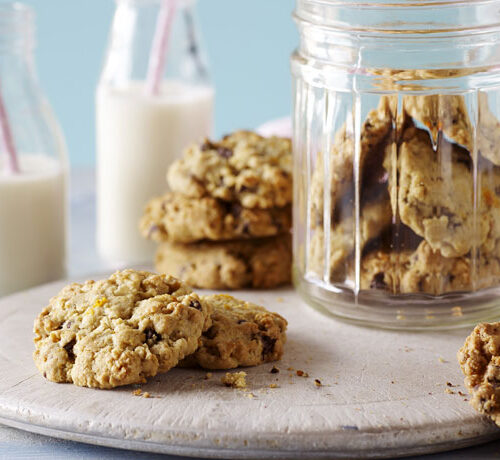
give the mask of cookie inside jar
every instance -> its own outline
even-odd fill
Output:
[[[452,293],[476,291],[500,285],[500,122],[490,108],[487,94],[479,92],[473,95],[413,95],[404,94],[384,95],[378,98],[378,103],[362,117],[359,107],[336,133],[327,161],[317,161],[311,178],[309,272],[331,285],[357,292],[374,291],[389,293],[439,296]]]

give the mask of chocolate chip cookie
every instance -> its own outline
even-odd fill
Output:
[[[469,392],[472,396],[470,403],[477,411],[490,417],[496,424],[500,426],[500,322],[490,324],[486,323],[479,324],[472,333],[466,340],[464,345],[458,352],[457,356],[462,370],[465,376],[465,384]]]
[[[222,242],[206,242],[187,244],[179,244],[167,242],[161,244],[157,250],[155,264],[157,271],[165,273],[172,273],[195,287],[211,289],[236,289],[245,287],[264,288],[269,288],[289,283],[291,278],[292,253],[291,248],[291,237],[289,233],[273,237],[257,239]]]
[[[397,201],[401,221],[426,240],[434,250],[439,250],[445,257],[456,257],[466,255],[473,246],[480,246],[486,241],[490,228],[490,216],[488,212],[474,213],[475,199],[473,167],[469,153],[463,149],[441,138],[435,150],[426,131],[411,127],[404,134],[403,141],[399,149],[398,168],[399,187],[389,187],[391,194],[398,193]]]
[[[325,261],[325,246],[327,242],[323,228],[314,229],[314,234],[311,240],[309,267],[313,272],[322,277],[326,269],[329,274],[329,280],[339,282],[344,280],[349,269],[353,265],[354,250],[356,241],[355,220],[352,215],[343,219],[331,229],[329,246],[329,259]],[[375,238],[379,237],[382,233],[392,222],[392,212],[388,198],[377,202],[369,203],[362,209],[359,221],[360,241],[360,248],[362,251],[366,244]]]
[[[244,208],[238,203],[230,203],[210,197],[191,198],[176,192],[166,194],[150,201],[146,208],[140,223],[141,234],[146,238],[159,242],[169,241],[180,243],[188,243],[203,240],[211,240],[215,241],[273,236],[289,230],[291,226],[291,207],[262,209],[254,208]]]
[[[497,244],[493,251],[480,251],[475,261],[469,256],[445,258],[438,250],[434,250],[427,241],[422,241],[416,251],[405,250],[401,251],[377,250],[367,254],[363,257],[361,265],[361,289],[379,289],[395,294],[423,293],[437,295],[453,292],[476,290],[494,286],[500,282],[500,244]]]
[[[72,284],[64,288],[39,315],[34,324],[35,342],[34,361],[40,372],[49,380],[56,382],[66,382],[88,387],[107,388],[145,382],[147,378],[176,366],[179,361],[196,350],[202,331],[210,326],[210,306],[182,282],[170,276],[154,274],[142,271],[125,270],[112,275],[109,279]]]
[[[172,190],[194,198],[208,196],[230,202],[237,202],[247,208],[259,208],[284,207],[292,202],[292,159],[290,139],[275,137],[266,138],[252,132],[238,131],[218,141],[205,140],[202,144],[194,144],[187,148],[183,157],[175,162],[169,169],[167,176],[169,184]]]
[[[181,362],[180,366],[198,366],[208,369],[230,369],[242,366],[253,366],[281,359],[286,341],[286,332],[287,322],[280,314],[269,312],[264,308],[251,303],[240,300],[228,295],[210,295],[202,297],[203,301],[211,307],[213,311],[211,316],[212,326],[202,334],[198,350]]]

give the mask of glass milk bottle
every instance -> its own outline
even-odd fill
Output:
[[[29,8],[19,3],[2,3],[0,7],[0,296],[61,278],[65,275],[67,225],[66,179],[67,175],[66,149],[60,129],[38,85],[33,58],[34,38],[34,12]]]
[[[109,47],[97,93],[97,244],[101,257],[115,266],[152,261],[154,250],[152,243],[141,237],[138,228],[139,219],[148,200],[165,192],[167,188],[165,176],[168,166],[180,155],[187,144],[210,134],[212,129],[214,92],[209,79],[207,63],[201,49],[196,21],[194,0],[118,0],[112,28]]]

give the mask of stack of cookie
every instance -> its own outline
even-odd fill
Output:
[[[269,288],[288,283],[291,276],[291,234],[292,167],[291,144],[289,139],[276,137],[266,138],[252,132],[238,131],[217,142],[206,140],[200,144],[194,144],[187,148],[183,156],[170,167],[167,177],[171,192],[151,200],[139,225],[143,236],[159,243],[155,261],[156,269],[160,272],[176,275],[195,287],[214,289],[234,289],[246,287]]]

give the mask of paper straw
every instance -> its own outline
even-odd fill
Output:
[[[0,143],[3,149],[7,154],[6,159],[5,172],[12,174],[17,174],[20,172],[16,150],[14,143],[11,129],[9,123],[7,113],[1,92],[0,93]]]
[[[176,0],[163,0],[163,2],[158,16],[155,33],[149,59],[147,79],[147,92],[152,95],[157,95],[159,92],[166,60],[166,54],[174,16],[176,8]]]

